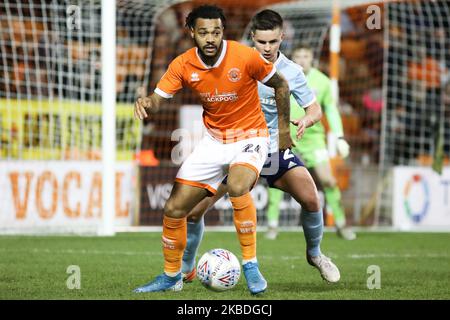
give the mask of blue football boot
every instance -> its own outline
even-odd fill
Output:
[[[256,295],[264,292],[267,288],[267,282],[262,275],[259,270],[258,263],[249,262],[245,264],[244,263],[243,268],[244,274],[246,279],[248,288],[251,293],[251,294]]]
[[[170,277],[164,273],[156,277],[156,278],[152,281],[143,286],[139,287],[134,290],[135,293],[155,292],[166,291],[181,291],[183,287],[183,283],[181,273],[178,274],[174,277]]]

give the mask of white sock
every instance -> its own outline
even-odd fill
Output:
[[[180,272],[165,272],[166,275],[170,277],[174,277],[178,275]]]
[[[257,259],[256,257],[248,260],[242,260],[242,265],[243,265],[249,262],[256,263],[257,263]]]

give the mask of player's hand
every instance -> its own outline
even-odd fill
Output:
[[[342,157],[342,158],[346,158],[349,154],[350,150],[350,147],[346,140],[342,137],[339,137],[337,141],[336,147],[338,155]]]
[[[285,150],[290,148],[295,147],[295,145],[291,138],[290,131],[288,130],[284,131],[280,131],[279,134],[279,149],[281,150]]]
[[[148,111],[152,109],[152,102],[151,98],[147,97],[141,97],[136,100],[134,108],[134,115],[136,119],[138,119],[142,120],[147,117],[148,117]]]
[[[296,137],[297,139],[301,139],[305,132],[306,128],[306,121],[303,119],[300,119],[296,120],[291,120],[291,123],[297,126],[297,130]]]

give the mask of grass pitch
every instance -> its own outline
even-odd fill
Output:
[[[133,289],[148,282],[162,271],[163,261],[159,232],[151,233],[121,233],[112,238],[59,236],[0,236],[0,299],[167,299],[188,300],[201,299],[240,300],[259,299],[276,300],[333,299],[450,299],[450,233],[399,233],[359,232],[357,241],[343,241],[333,233],[325,233],[321,251],[332,258],[341,271],[341,281],[336,284],[329,284],[322,280],[317,270],[307,264],[305,257],[305,242],[302,232],[282,232],[276,241],[266,240],[261,232],[258,236],[258,258],[261,270],[268,282],[268,291],[258,298],[249,295],[243,275],[236,287],[229,291],[220,293],[210,291],[203,287],[198,280],[185,285],[182,292],[173,292],[138,294],[132,293]],[[212,248],[227,248],[240,257],[240,248],[234,232],[205,232],[199,255]],[[81,276],[81,289],[68,289],[67,282],[71,274],[66,272],[71,265],[79,266]],[[381,289],[368,289],[367,283],[374,283],[370,278],[373,274],[369,266],[379,266]]]

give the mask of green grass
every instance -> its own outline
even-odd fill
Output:
[[[450,233],[359,233],[357,240],[349,242],[338,239],[334,233],[325,233],[321,250],[333,259],[341,270],[341,282],[331,285],[322,280],[317,270],[307,264],[305,257],[305,243],[302,232],[283,232],[276,241],[266,240],[261,233],[258,238],[258,258],[261,270],[268,282],[268,291],[261,297],[268,300],[291,299],[450,299]],[[146,294],[133,294],[132,289],[147,282],[162,271],[163,262],[159,232],[153,233],[123,233],[111,238],[59,236],[0,236],[0,299],[199,299],[244,300],[261,298],[252,296],[248,293],[243,275],[236,287],[227,292],[217,293],[205,289],[198,281],[185,285],[184,291]],[[240,250],[235,233],[206,232],[199,253],[218,247],[229,249],[240,258]],[[81,289],[69,290],[65,284],[70,275],[65,271],[69,265],[78,265],[81,271]],[[381,271],[381,289],[368,290],[367,285],[369,265],[378,265]]]

